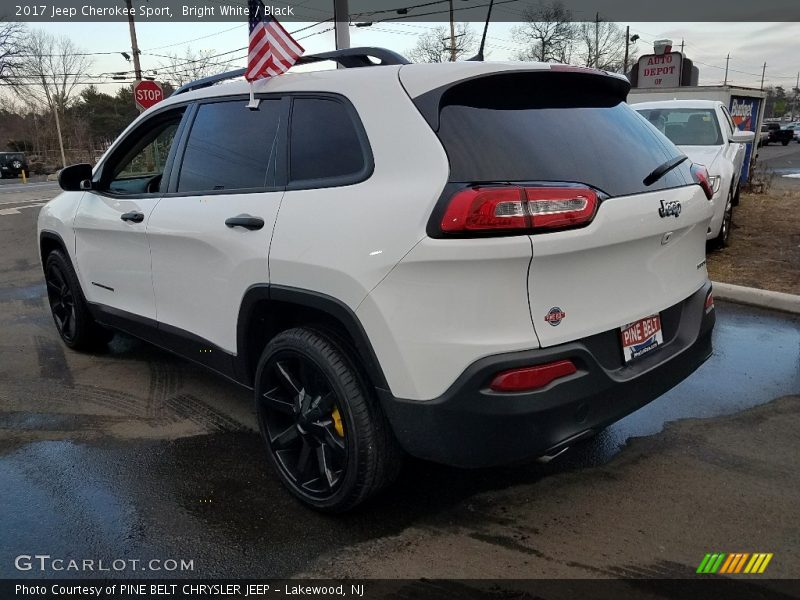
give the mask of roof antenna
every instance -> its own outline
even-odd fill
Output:
[[[468,59],[468,61],[484,62],[484,51],[485,43],[486,39],[493,6],[494,0],[490,0],[487,16],[483,33],[479,50],[477,54],[471,58]]]

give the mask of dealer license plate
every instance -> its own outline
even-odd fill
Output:
[[[624,358],[626,363],[648,354],[656,349],[663,344],[663,337],[660,319],[660,315],[655,314],[624,326],[620,328],[620,334]]]

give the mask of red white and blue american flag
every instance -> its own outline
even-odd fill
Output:
[[[249,16],[249,33],[248,64],[244,77],[249,81],[280,75],[290,69],[305,51],[279,23],[274,17],[266,14],[265,6],[261,0],[248,0]]]

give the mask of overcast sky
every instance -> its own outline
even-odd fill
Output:
[[[635,44],[640,55],[651,52],[653,39],[672,38],[676,50],[685,39],[685,54],[700,68],[700,85],[722,84],[726,55],[730,53],[729,83],[757,88],[760,84],[762,64],[767,62],[766,84],[783,85],[788,89],[794,86],[800,66],[800,23],[630,23],[631,31],[642,38]],[[195,50],[210,50],[220,53],[243,47],[247,44],[247,24],[202,23],[138,23],[137,28],[143,70],[157,69],[164,59],[156,55],[176,52],[182,54],[188,46]],[[86,52],[130,52],[130,41],[127,22],[114,23],[60,23],[30,24],[31,28],[42,28],[57,34],[67,35]],[[404,53],[413,47],[419,35],[442,23],[393,22],[380,24],[369,28],[350,28],[352,46],[382,46]],[[512,60],[521,47],[512,37],[513,23],[492,23],[487,42],[489,60]],[[308,53],[334,49],[335,41],[328,22],[306,30],[296,35]],[[129,70],[133,67],[119,54],[94,56],[93,74]],[[244,51],[228,55],[234,59],[233,66],[244,66]],[[312,24],[308,23],[287,23],[287,30],[294,31]],[[116,85],[101,85],[104,90],[113,91]],[[483,24],[473,23],[472,27],[478,32]]]

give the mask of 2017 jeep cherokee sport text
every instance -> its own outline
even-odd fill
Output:
[[[705,266],[705,237],[712,210],[707,174],[626,104],[627,80],[604,72],[538,63],[464,63],[413,65],[390,52],[372,50],[384,65],[286,75],[254,83],[258,109],[247,108],[248,85],[242,81],[183,90],[143,114],[125,131],[94,168],[77,164],[59,174],[65,192],[44,207],[39,218],[39,241],[50,306],[61,338],[72,349],[90,349],[108,341],[112,329],[122,330],[194,360],[254,390],[258,419],[272,464],[290,492],[320,510],[342,511],[363,501],[393,481],[403,453],[458,466],[488,466],[553,455],[644,405],[688,376],[710,355],[715,310]],[[336,54],[341,63],[359,62],[359,49]]]

